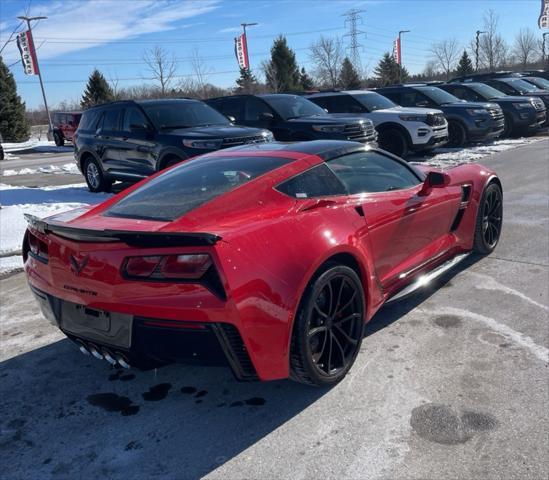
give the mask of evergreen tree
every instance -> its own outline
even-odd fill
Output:
[[[399,66],[393,56],[388,53],[385,53],[374,72],[377,82],[380,86],[385,86],[407,81],[409,75],[405,67]],[[401,72],[401,78],[399,78],[399,72]]]
[[[3,61],[2,57],[0,57],[0,132],[4,141],[9,142],[19,142],[27,140],[29,136],[29,126],[25,114],[25,105],[17,94],[16,84],[12,74]]]
[[[464,76],[470,74],[474,72],[474,68],[471,60],[466,51],[464,50],[462,57],[461,57],[456,70],[457,76]]]
[[[302,67],[300,73],[300,81],[302,89],[306,91],[314,88],[314,83],[312,79],[307,73],[304,67]]]
[[[360,77],[349,58],[345,57],[342,63],[341,70],[339,76],[339,84],[341,88],[347,90],[360,89],[362,84]]]
[[[296,61],[295,54],[288,46],[286,38],[281,35],[275,39],[271,51],[271,59],[265,66],[265,70],[267,83],[271,89],[278,92],[301,90],[300,77],[300,73]]]
[[[93,106],[112,101],[114,96],[111,88],[103,75],[96,69],[95,69],[90,76],[84,93],[81,102],[81,106],[84,110]]]
[[[256,93],[258,86],[257,80],[254,76],[249,69],[241,68],[240,71],[240,77],[236,81],[237,87],[235,91],[241,94],[251,94]]]

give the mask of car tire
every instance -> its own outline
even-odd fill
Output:
[[[160,170],[163,170],[179,163],[183,161],[184,159],[180,157],[178,157],[174,155],[171,155],[161,160],[162,161]]]
[[[449,121],[448,124],[448,136],[449,136],[447,145],[451,147],[462,147],[466,143],[467,137],[467,133],[464,126],[460,123],[455,121]]]
[[[504,129],[501,135],[501,138],[506,138],[511,137],[513,130],[513,122],[512,118],[508,115],[504,115]]]
[[[502,226],[503,204],[502,190],[498,184],[493,182],[485,188],[479,204],[475,229],[474,242],[473,251],[482,255],[490,254],[496,247],[499,241]]]
[[[54,132],[53,137],[54,141],[56,146],[60,147],[64,146],[65,141],[64,140],[63,136],[58,132]]]
[[[378,141],[381,148],[399,157],[404,158],[408,155],[408,144],[407,139],[403,133],[399,130],[395,129],[388,129],[384,130],[380,133]]]
[[[356,272],[347,266],[329,262],[310,282],[300,303],[293,328],[290,357],[290,378],[301,383],[316,386],[328,386],[336,384],[343,379],[353,364],[360,350],[364,328],[365,300],[361,282]]]
[[[110,192],[112,185],[112,181],[105,178],[105,176],[97,160],[93,158],[89,158],[84,163],[84,167],[83,171],[86,182],[90,191],[95,193],[100,192]]]

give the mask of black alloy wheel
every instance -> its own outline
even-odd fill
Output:
[[[379,142],[382,149],[402,158],[406,157],[408,153],[408,146],[407,141],[405,137],[399,130],[393,129],[389,129],[381,132],[379,138]]]
[[[364,294],[360,280],[355,271],[346,266],[333,264],[310,284],[300,307],[294,328],[291,357],[291,377],[300,382],[320,386],[331,385],[341,381],[353,364],[360,349],[363,333],[365,307]]]
[[[448,136],[449,134],[448,146],[455,147],[460,147],[464,145],[467,139],[467,135],[464,127],[458,122],[450,121],[448,125]]]
[[[477,220],[475,234],[474,249],[477,253],[484,254],[491,253],[495,248],[500,238],[502,226],[503,208],[503,201],[501,188],[495,183],[491,183],[485,190],[482,197],[477,216]]]

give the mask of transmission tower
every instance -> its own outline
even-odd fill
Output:
[[[345,18],[344,25],[348,28],[348,32],[343,37],[349,37],[349,44],[348,48],[349,56],[355,68],[360,71],[361,67],[360,56],[360,51],[363,51],[363,45],[359,41],[359,36],[366,33],[365,31],[359,30],[358,25],[364,24],[360,13],[366,12],[364,10],[352,9],[342,14]]]

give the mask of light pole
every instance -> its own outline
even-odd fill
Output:
[[[475,56],[475,71],[478,72],[479,56],[479,39],[480,35],[486,33],[485,31],[476,30],[476,37]]]
[[[409,30],[400,30],[398,34],[398,39],[400,54],[399,73],[399,83],[402,83],[402,44],[401,37],[403,33],[408,33],[411,31]]]
[[[39,79],[45,107],[49,125],[49,132],[53,132],[53,128],[50,114],[47,102],[40,69],[34,41],[32,34],[31,21],[47,19],[48,18],[44,16],[32,17],[22,16],[17,17],[17,18],[26,22],[27,24],[30,39],[31,39],[34,51]]]
[[[542,63],[543,63],[542,67],[546,66],[545,65],[546,59],[546,36],[549,35],[549,32],[544,32],[542,35]]]

